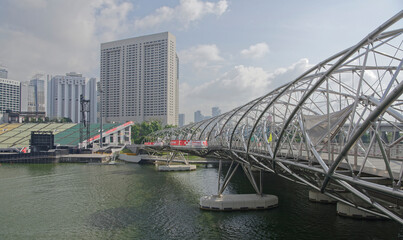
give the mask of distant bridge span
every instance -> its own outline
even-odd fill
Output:
[[[357,44],[334,55],[316,65],[291,82],[282,86],[263,96],[219,116],[178,128],[159,131],[149,136],[147,141],[154,143],[150,148],[167,148],[172,151],[190,152],[196,155],[214,157],[218,159],[231,159],[241,165],[244,169],[253,167],[270,172],[310,187],[344,203],[379,216],[391,218],[403,224],[403,195],[402,186],[403,164],[403,76],[401,72],[403,63],[403,10],[377,28]]]

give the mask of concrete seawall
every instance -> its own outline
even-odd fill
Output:
[[[46,152],[42,153],[16,153],[0,154],[0,163],[23,164],[51,163],[100,163],[108,161],[110,159],[110,155],[94,154],[65,154],[61,155],[50,152],[51,153]]]

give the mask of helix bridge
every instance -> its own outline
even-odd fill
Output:
[[[401,72],[403,63],[403,10],[381,25],[356,44],[328,58],[314,66],[292,81],[268,93],[230,111],[206,120],[181,127],[155,132],[148,136],[144,148],[155,151],[185,152],[219,161],[223,159],[233,161],[218,191],[221,194],[234,171],[240,166],[244,170],[257,193],[262,193],[261,183],[255,180],[251,170],[266,171],[300,184],[308,186],[313,190],[344,204],[375,216],[392,219],[403,224],[403,195],[402,186],[403,162],[403,76]]]

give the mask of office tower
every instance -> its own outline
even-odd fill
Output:
[[[8,72],[6,68],[2,66],[0,66],[0,78],[7,79],[8,77]]]
[[[178,66],[179,60],[176,54],[176,41],[175,36],[167,32],[115,41],[101,44],[101,59],[100,74],[102,89],[102,105],[103,119],[107,122],[123,122],[131,120],[138,122],[153,120],[158,120],[164,124],[178,125],[179,101],[178,94]]]
[[[97,83],[96,81],[97,94],[97,98],[96,96],[97,102],[97,122],[100,122],[101,112],[101,84],[99,80]]]
[[[27,81],[25,82],[21,82],[20,91],[21,92],[20,99],[20,111],[23,112],[28,112],[28,108],[29,94],[30,87],[29,86],[29,82]]]
[[[81,114],[80,95],[82,94],[86,100],[90,99],[90,115],[89,119],[92,124],[97,122],[96,114],[97,115],[96,83],[96,79],[92,78],[88,80],[80,74],[72,72],[65,75],[67,76],[62,76],[60,75],[52,77],[48,84],[48,116],[51,118],[70,118],[72,122],[79,123],[81,120]]]
[[[28,87],[28,102],[27,111],[30,112],[45,112],[46,110],[46,86],[45,82],[44,75],[40,74],[36,74],[30,81]]]
[[[97,88],[97,83],[96,78],[89,78],[91,79],[87,80],[86,86],[87,90],[86,94],[88,94],[89,95],[85,95],[85,99],[89,99],[90,101],[90,122],[93,123],[97,123],[98,121],[98,102],[97,97],[98,93]]]
[[[179,118],[178,122],[179,120],[179,125],[177,126],[181,127],[184,126],[185,120],[185,114],[179,114]]]
[[[212,117],[213,117],[217,116],[221,114],[221,109],[220,111],[219,107],[213,107],[212,110]]]
[[[0,79],[0,123],[3,116],[3,115],[6,111],[19,112],[20,110],[20,93],[21,95],[20,88],[21,84],[19,81],[1,78]]]
[[[204,116],[202,115],[200,110],[199,110],[195,112],[194,113],[194,122],[196,123],[201,121],[204,120]]]

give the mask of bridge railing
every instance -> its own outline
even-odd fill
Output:
[[[219,116],[173,130],[155,133],[154,136],[170,136],[170,140],[208,141],[207,149],[192,149],[195,154],[203,155],[215,152],[239,162],[261,168],[307,185],[345,203],[356,206],[363,203],[375,209],[379,215],[384,215],[403,223],[403,213],[398,209],[403,208],[402,180],[403,176],[403,103],[403,75],[400,71],[403,67],[403,29],[399,27],[402,23],[403,11],[399,13],[380,26],[355,45],[336,54],[313,66],[296,79],[262,96]],[[353,194],[360,202],[341,194],[335,193],[334,189],[342,189]]]

